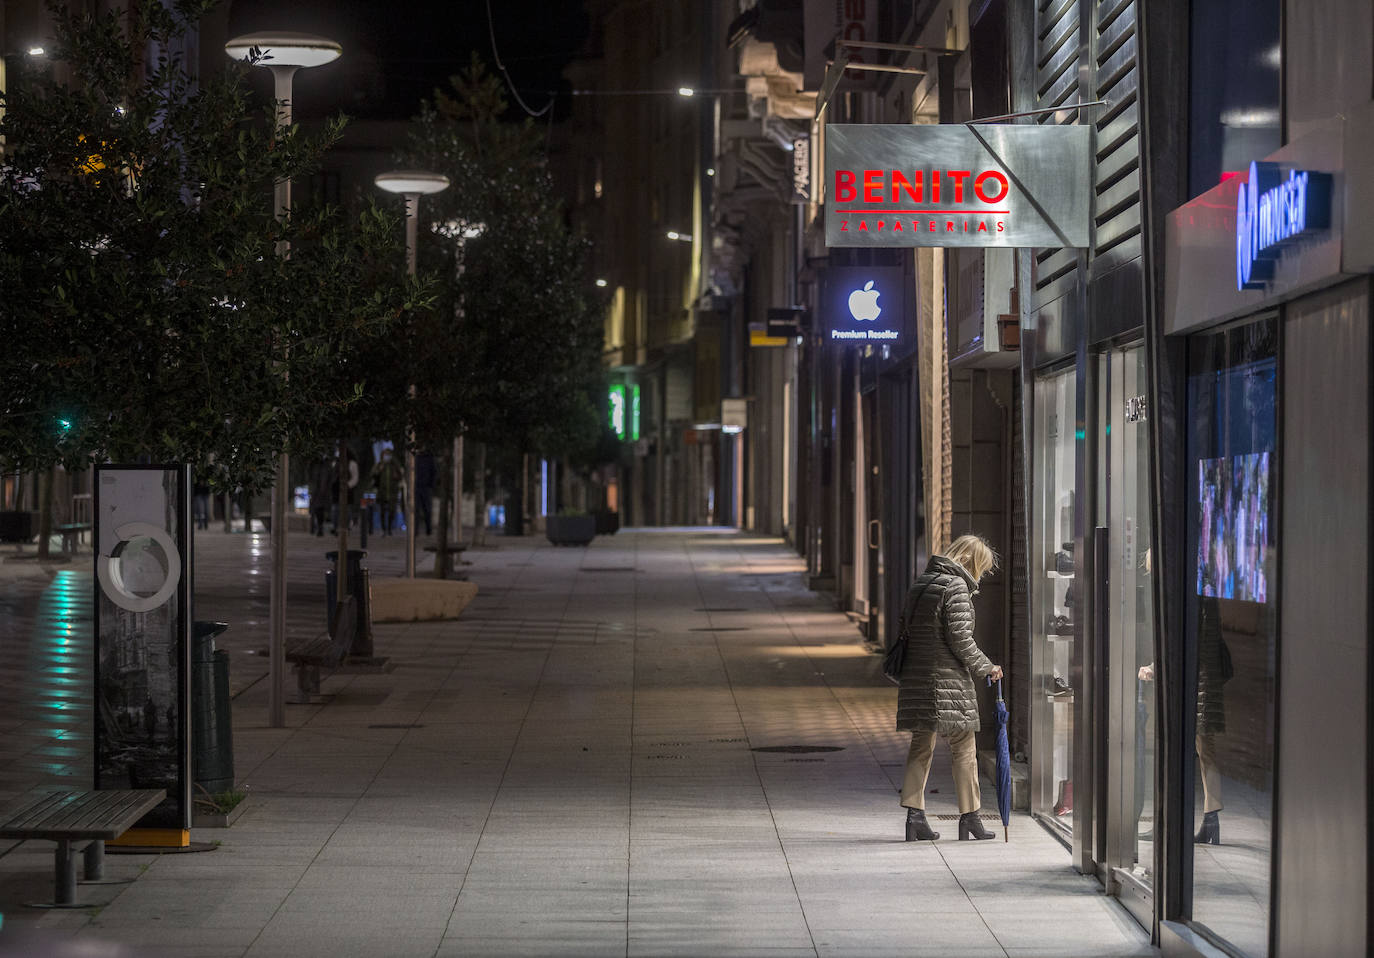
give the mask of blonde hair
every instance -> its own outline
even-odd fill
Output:
[[[998,556],[981,536],[967,533],[955,539],[942,553],[945,557],[956,562],[968,572],[975,582],[979,581],[987,574],[996,570],[998,566]]]

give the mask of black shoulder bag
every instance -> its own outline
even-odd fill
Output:
[[[904,667],[909,637],[908,631],[911,624],[909,619],[903,626],[892,646],[886,652],[883,661],[882,668],[884,675],[895,683],[899,681]],[[911,608],[911,614],[910,618],[914,618],[920,602],[932,582],[928,581],[922,588]]]

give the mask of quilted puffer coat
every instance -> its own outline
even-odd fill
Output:
[[[973,677],[987,676],[994,666],[974,642],[974,609],[970,598],[977,585],[959,564],[943,556],[932,556],[922,574],[915,579],[907,598],[901,622],[908,635],[908,646],[900,682],[896,728],[901,731],[935,731],[942,735],[981,728]]]

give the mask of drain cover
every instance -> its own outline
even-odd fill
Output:
[[[417,724],[402,723],[398,724],[372,724],[366,727],[370,729],[410,729],[423,728],[424,724]]]
[[[592,573],[606,573],[637,572],[636,568],[632,566],[608,566],[604,567],[581,567],[580,571]]]
[[[704,607],[695,609],[692,611],[708,613],[740,613],[750,611],[744,608],[724,607]]]
[[[833,746],[801,745],[783,745],[781,746],[764,746],[751,748],[752,752],[771,753],[800,754],[839,752],[845,747]]]
[[[730,632],[749,631],[749,627],[695,627],[689,629],[690,632]]]

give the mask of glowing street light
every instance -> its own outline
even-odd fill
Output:
[[[40,45],[35,45],[27,49],[27,55],[33,57],[41,57],[45,55],[45,48]]]
[[[405,206],[407,272],[413,279],[417,272],[418,204],[420,196],[438,193],[450,185],[449,179],[443,174],[417,170],[395,170],[376,175],[374,181],[376,186],[389,192],[403,195]],[[415,468],[414,431],[413,426],[408,426],[406,457],[407,492],[406,501],[407,549],[406,554],[406,577],[415,578]],[[415,399],[416,387],[412,382],[408,391],[411,400]],[[446,561],[445,557],[437,555],[437,561]],[[469,235],[465,228],[463,236]]]
[[[678,95],[685,97],[691,97],[695,95],[695,91],[692,87],[683,86],[678,89]]]
[[[602,278],[595,279],[595,285],[600,288],[605,288],[608,284],[606,279]]]
[[[666,234],[667,238],[671,240],[691,243],[693,240],[693,236],[687,233],[683,233],[673,230],[669,230]]]
[[[292,79],[297,69],[324,65],[338,58],[342,51],[337,42],[310,34],[291,32],[262,32],[234,37],[225,44],[226,55],[235,60],[247,60],[272,71],[277,112],[277,130],[284,130],[292,124]],[[286,513],[290,489],[288,452],[279,453],[277,475],[272,491],[270,528],[272,563],[269,598],[269,724],[275,728],[285,727],[285,687]],[[275,216],[280,220],[289,214],[291,203],[291,181],[287,177],[274,185]],[[339,595],[344,595],[346,564],[341,553]],[[278,244],[278,255],[288,253],[287,243]],[[261,58],[253,60],[255,51]]]

